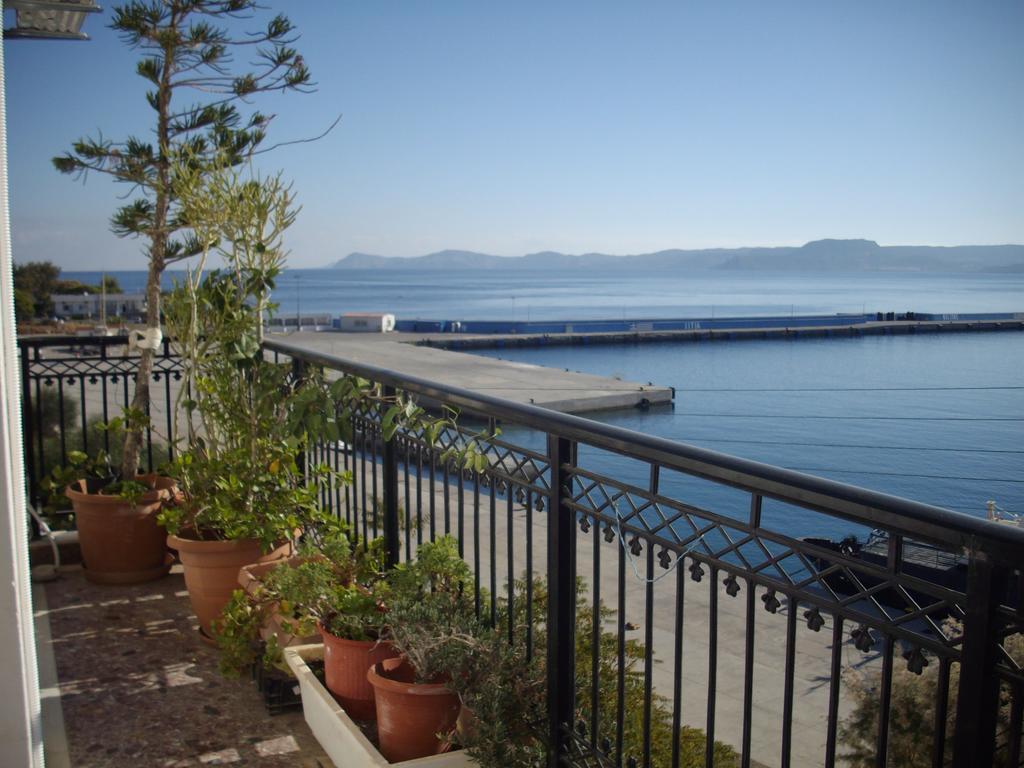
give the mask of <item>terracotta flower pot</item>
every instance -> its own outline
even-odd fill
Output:
[[[354,719],[363,720],[373,720],[376,715],[374,690],[367,678],[368,672],[375,663],[395,658],[397,654],[389,642],[349,640],[335,636],[319,626],[324,645],[324,672],[326,685],[348,715]]]
[[[367,678],[375,690],[379,747],[381,754],[392,763],[438,754],[450,749],[450,742],[445,736],[454,730],[461,707],[459,697],[441,683],[415,683],[415,670],[405,659],[395,658],[378,663],[368,671]]]
[[[279,648],[317,643],[321,640],[319,633],[302,637],[298,637],[285,630],[282,625],[283,618],[275,601],[268,611],[260,635],[264,641],[268,641],[271,637],[275,637]],[[238,574],[238,582],[247,593],[254,594],[268,574],[277,567],[294,567],[305,562],[307,558],[291,557],[283,560],[260,563],[251,563],[241,568]]]
[[[152,475],[137,478],[151,487],[134,506],[115,495],[89,494],[84,481],[80,480],[69,486],[65,492],[74,509],[85,574],[90,581],[103,584],[129,584],[146,582],[164,576],[170,568],[171,560],[166,550],[166,532],[157,522],[157,516],[164,501],[171,498],[176,483],[173,479]]]
[[[185,580],[194,613],[199,620],[200,630],[206,640],[212,643],[212,624],[219,617],[238,585],[239,570],[245,565],[279,560],[290,555],[291,543],[286,543],[263,555],[259,542],[254,539],[204,541],[170,534],[167,538],[167,545],[178,552],[184,571]]]

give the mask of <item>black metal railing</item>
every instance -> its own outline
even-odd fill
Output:
[[[54,468],[66,464],[69,451],[78,450],[88,453],[101,447],[118,459],[119,439],[100,426],[119,416],[134,394],[137,354],[129,350],[127,336],[36,336],[19,339],[23,431],[27,490],[31,502],[37,505],[45,500],[39,483]],[[165,340],[154,361],[151,389],[150,425],[147,429],[141,465],[147,469],[154,469],[173,455],[175,431],[174,408],[177,389],[175,384],[182,376],[180,364]]]
[[[545,578],[549,733],[552,765],[725,765],[734,759],[720,741],[736,748],[735,764],[834,765],[844,757],[859,765],[895,765],[904,759],[907,723],[895,722],[898,687],[906,674],[932,673],[926,732],[926,765],[1020,765],[1024,654],[1013,652],[1022,627],[1021,582],[1024,531],[938,508],[346,360],[274,340],[265,347],[297,364],[366,378],[429,403],[458,409],[463,420],[504,428],[489,448],[489,468],[478,474],[435,465],[441,449],[460,439],[450,431],[435,448],[406,433],[385,448],[372,415],[358,421],[354,446],[318,445],[314,461],[340,452],[353,472],[354,485],[328,502],[371,534],[385,530],[395,557],[408,557],[415,540],[449,531],[456,535],[482,589],[531,606],[530,579],[516,595],[517,575],[539,571]],[[887,538],[881,561],[792,535],[782,521],[795,511]],[[615,613],[589,625],[588,658],[579,660],[576,613],[582,604],[598,617],[608,604]],[[923,571],[915,564],[922,548],[940,551],[953,568],[942,574]],[[602,638],[609,633],[614,645],[610,699]],[[858,732],[850,711],[869,712],[875,724]],[[642,694],[638,712],[630,712],[630,677]],[[721,509],[688,502],[688,498],[717,499]],[[585,582],[585,603],[578,603],[580,580]],[[868,684],[850,682],[849,674],[861,674]]]
[[[300,376],[306,367],[359,376],[409,394],[426,406],[458,408],[461,427],[446,429],[435,446],[408,432],[384,442],[378,412],[353,413],[351,443],[321,441],[309,447],[306,459],[350,474],[352,483],[324,487],[320,501],[365,538],[384,535],[393,561],[410,558],[418,543],[450,532],[475,573],[477,610],[498,618],[494,595],[526,612],[525,637],[509,637],[546,659],[549,765],[835,765],[845,759],[853,765],[1020,765],[1024,710],[1024,606],[1021,601],[1024,531],[926,505],[326,355],[275,339],[264,346],[279,360],[290,360]],[[132,364],[127,353],[107,370],[110,349],[78,358],[49,352],[69,340],[37,347],[22,342],[24,411],[39,418],[42,388],[80,386],[82,374],[120,386]],[[462,443],[477,427],[503,430],[486,445],[487,469],[472,473],[441,458],[446,447]],[[876,530],[874,556],[792,533],[824,524],[855,532]],[[37,462],[38,440],[69,433],[69,423],[43,436],[27,417],[26,463]],[[176,362],[164,350],[161,369],[169,414]],[[922,550],[943,553],[944,572],[922,568]],[[907,723],[908,681],[928,681],[919,690]],[[75,409],[75,432],[85,432],[90,416]]]

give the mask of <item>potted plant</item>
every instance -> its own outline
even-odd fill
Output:
[[[234,590],[239,569],[246,564],[286,556],[290,550],[280,547],[298,532],[323,520],[317,501],[322,485],[336,475],[326,465],[310,466],[296,460],[312,439],[351,440],[350,413],[370,405],[381,410],[382,437],[388,441],[400,429],[422,432],[432,445],[453,419],[427,417],[424,410],[402,393],[386,395],[378,385],[350,376],[327,382],[320,373],[297,377],[290,365],[275,363],[263,353],[264,317],[276,309],[269,296],[285,265],[284,233],[295,220],[292,190],[278,175],[263,177],[232,166],[199,172],[186,158],[176,170],[180,206],[202,248],[202,258],[165,301],[165,321],[183,365],[183,384],[175,411],[186,446],[177,456],[173,473],[182,488],[182,503],[162,513],[171,548],[178,550],[195,611],[206,636]],[[449,453],[462,462],[479,458],[474,437]],[[344,596],[354,612],[367,607],[366,595],[356,590]],[[206,259],[217,255],[226,268],[204,272]],[[357,630],[352,640],[366,641]]]
[[[462,706],[457,723],[456,739],[466,752],[484,768],[525,768],[545,763],[546,743],[541,736],[546,726],[546,683],[543,648],[530,656],[524,642],[526,625],[517,621],[514,631],[516,640],[510,642],[506,627],[507,615],[502,607],[499,611],[497,627],[478,626],[472,636],[473,643],[460,652],[456,646],[447,652],[452,668],[452,687],[458,693]]]
[[[465,676],[474,676],[471,662],[483,628],[475,614],[472,596],[473,583],[470,569],[459,555],[456,539],[449,536],[420,545],[415,561],[398,566],[389,576],[392,586],[393,599],[388,618],[392,644],[401,657],[376,663],[366,674],[375,691],[379,748],[388,761],[397,762],[448,751],[462,703],[453,687]]]
[[[390,764],[371,740],[372,731],[349,716],[322,683],[322,672],[316,671],[322,663],[324,648],[322,644],[288,647],[283,653],[285,660],[292,672],[301,694],[303,717],[310,730],[334,765],[349,768],[379,768]],[[453,750],[443,754],[402,762],[403,767],[422,766],[432,768],[476,768],[479,764],[470,757],[465,750]]]
[[[360,557],[352,553],[348,535],[349,527],[343,522],[332,519],[322,521],[316,529],[307,529],[297,554],[289,558],[270,562],[249,564],[239,569],[238,588],[214,625],[215,638],[221,652],[220,671],[228,677],[235,677],[248,670],[255,664],[287,671],[282,654],[283,648],[321,642],[317,621],[310,608],[318,603],[325,586],[335,582],[350,583],[357,578]]]
[[[319,631],[303,610],[292,570],[322,555],[318,552],[311,552],[306,545],[301,545],[298,554],[288,558],[262,563],[253,563],[243,566],[238,573],[238,583],[242,589],[236,589],[213,626],[214,637],[221,655],[219,665],[221,673],[228,677],[237,677],[256,665],[284,670],[282,652],[284,648],[320,642]]]
[[[221,673],[230,678],[250,672],[269,712],[274,713],[302,706],[295,677],[284,658],[284,649],[322,643],[315,618],[311,617],[303,604],[309,591],[309,572],[295,570],[310,562],[336,564],[348,559],[347,526],[339,520],[326,521],[322,530],[306,530],[297,555],[283,560],[245,565],[238,573],[238,582],[241,588],[236,590],[214,626],[214,633],[220,655],[219,666]],[[341,558],[327,559],[340,550],[346,555]],[[341,574],[335,568],[336,578],[350,580]]]
[[[161,518],[170,534],[168,544],[179,553],[192,603],[204,635],[209,639],[213,623],[233,594],[241,566],[288,556],[295,534],[321,519],[318,492],[331,473],[327,467],[308,467],[296,461],[310,435],[310,419],[319,432],[333,408],[316,400],[326,391],[317,381],[294,378],[289,366],[266,359],[261,348],[264,314],[274,310],[269,295],[285,263],[282,235],[295,219],[292,192],[279,175],[264,178],[232,166],[198,172],[186,159],[176,171],[181,208],[204,252],[197,266],[167,298],[165,320],[183,364],[183,382],[176,410],[181,439],[186,442],[172,466],[182,490],[182,502],[163,511]],[[203,273],[209,255],[219,255],[226,268]]]
[[[179,201],[174,161],[187,151],[190,171],[200,176],[250,157],[264,139],[269,118],[254,112],[248,119],[238,107],[260,93],[306,90],[310,75],[293,44],[296,36],[286,15],[273,15],[262,32],[239,29],[239,18],[251,18],[260,8],[254,0],[225,3],[218,0],[201,0],[185,4],[129,2],[116,6],[110,26],[141,54],[136,71],[147,83],[146,101],[155,114],[153,141],[129,135],[118,141],[99,136],[79,138],[68,152],[52,160],[57,171],[84,178],[91,173],[101,173],[127,185],[132,199],[114,213],[112,228],[119,238],[143,238],[147,260],[144,331],[133,331],[130,346],[139,352],[134,389],[119,436],[117,481],[122,481],[121,493],[93,494],[82,476],[71,478],[69,495],[81,526],[80,538],[90,580],[106,583],[128,583],[157,578],[168,570],[166,550],[154,518],[171,487],[169,480],[138,474],[146,430],[155,355],[162,346],[161,276],[167,266],[196,255],[201,250],[196,239],[187,236],[190,224]],[[232,51],[249,50],[260,45],[265,59],[257,66],[234,66]],[[200,96],[189,104],[188,93]]]
[[[275,571],[275,590],[299,621],[286,625],[290,632],[304,632],[315,626],[323,638],[325,684],[350,717],[359,720],[372,720],[375,716],[374,693],[366,678],[366,672],[374,663],[397,655],[386,638],[388,602],[392,591],[384,577],[385,561],[382,538],[354,546],[343,535],[329,542],[313,557],[294,567]]]
[[[288,444],[268,445],[261,439],[259,449],[263,459],[250,464],[238,449],[215,457],[199,453],[183,453],[177,458],[173,470],[181,483],[182,493],[176,504],[165,506],[159,517],[168,530],[167,545],[176,551],[182,563],[187,589],[204,638],[211,639],[213,624],[237,587],[240,568],[252,563],[266,563],[292,555],[294,536],[320,514],[317,502],[318,487],[305,485]]]
[[[190,220],[180,201],[175,162],[186,152],[189,171],[200,178],[222,166],[240,163],[259,148],[271,118],[256,112],[247,117],[238,107],[259,94],[309,90],[310,74],[296,48],[294,29],[285,15],[274,15],[261,30],[238,28],[252,22],[260,7],[255,0],[199,0],[187,3],[126,2],[114,8],[110,26],[141,56],[135,68],[150,89],[145,93],[154,138],[127,136],[116,142],[102,135],[78,139],[66,153],[52,160],[57,171],[80,178],[99,172],[126,186],[133,198],[112,216],[112,231],[119,237],[142,237],[147,257],[145,332],[133,331],[133,345],[140,353],[134,388],[119,452],[120,480],[135,483],[144,439],[154,356],[161,347],[161,277],[168,266],[199,254],[202,245],[189,234]],[[259,48],[258,63],[248,64],[249,58],[234,54]]]
[[[138,475],[132,480],[119,480],[110,455],[100,450],[93,458],[80,451],[70,451],[67,465],[55,469],[42,486],[54,497],[67,498],[74,512],[85,575],[90,581],[103,584],[134,584],[160,578],[169,571],[171,560],[166,549],[166,533],[158,522],[159,512],[175,493],[175,484],[172,479],[154,474]],[[120,420],[116,418],[107,428],[116,428]]]

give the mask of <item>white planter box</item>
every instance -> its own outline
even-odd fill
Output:
[[[317,678],[307,664],[306,660],[321,660],[323,656],[323,644],[296,646],[284,649],[284,657],[299,682],[305,719],[314,735],[337,768],[384,768],[388,766],[399,766],[411,768],[477,768],[477,763],[460,751],[391,764],[383,757]]]

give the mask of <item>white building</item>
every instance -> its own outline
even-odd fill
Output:
[[[271,332],[281,333],[299,331],[317,331],[330,330],[332,326],[332,317],[328,314],[304,314],[300,316],[296,315],[276,315],[265,320],[264,325]]]
[[[98,318],[103,315],[102,306],[105,297],[106,313],[107,319],[122,318],[129,320],[139,319],[145,314],[146,306],[145,293],[127,294],[108,294],[104,297],[100,294],[55,294],[51,296],[54,307],[54,315],[60,319],[81,318]]]
[[[395,327],[395,315],[386,313],[350,312],[342,315],[340,321],[340,330],[348,332],[386,332],[393,331]]]

